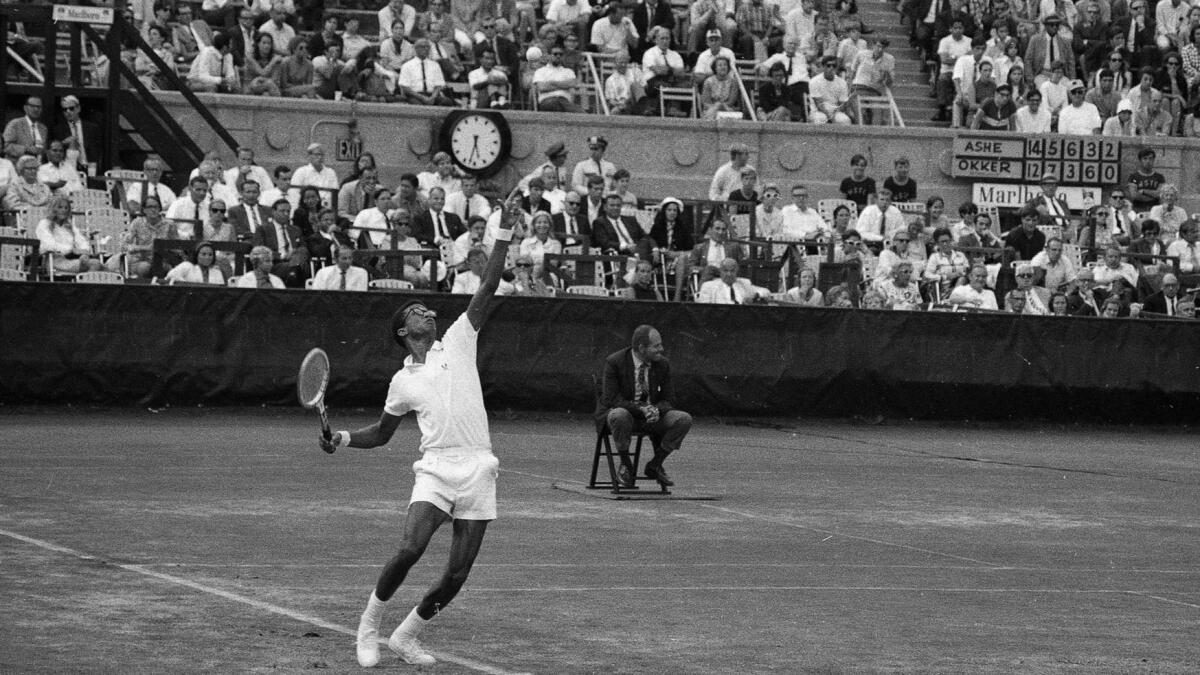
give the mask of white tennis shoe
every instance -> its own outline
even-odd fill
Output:
[[[360,666],[368,668],[376,666],[380,660],[379,649],[379,636],[378,629],[361,622],[358,629],[356,645],[357,659]]]
[[[388,641],[389,648],[409,664],[418,665],[432,665],[436,663],[436,659],[424,651],[417,638],[406,633],[397,628],[392,634]]]

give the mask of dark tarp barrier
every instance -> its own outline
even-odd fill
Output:
[[[880,414],[891,417],[1189,423],[1200,406],[1200,322],[1035,317],[654,303],[574,298],[497,298],[480,341],[480,365],[489,408],[590,411],[593,405],[591,377],[607,354],[625,345],[635,325],[649,322],[661,330],[675,372],[678,405],[698,415],[846,416]],[[403,355],[387,334],[391,313],[411,294],[246,290],[222,288],[6,283],[0,285],[0,401],[9,404],[77,402],[112,404],[185,405],[295,404],[294,375],[302,356],[314,345],[327,349],[332,363],[329,405],[381,408],[387,385]],[[421,294],[439,316],[442,331],[467,307],[468,297]]]

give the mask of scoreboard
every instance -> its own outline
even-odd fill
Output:
[[[1024,137],[1008,134],[1003,135],[965,135],[954,138],[951,176],[958,178],[983,178],[993,180],[1036,183],[1046,174],[1055,175],[1061,184],[1093,186],[1118,183],[1120,171],[1120,141],[1092,136],[1069,137],[1055,136]]]

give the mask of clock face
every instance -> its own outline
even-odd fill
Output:
[[[494,120],[487,116],[476,114],[469,114],[460,118],[453,126],[450,136],[450,149],[458,163],[469,170],[483,170],[494,164],[501,158],[502,146],[502,132]]]

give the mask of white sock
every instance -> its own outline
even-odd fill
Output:
[[[422,619],[418,614],[416,606],[414,607],[396,630],[412,637],[418,636],[422,630],[431,620]]]
[[[378,598],[372,590],[367,606],[362,615],[360,623],[377,629],[381,623],[383,612],[386,607],[386,603]]]

